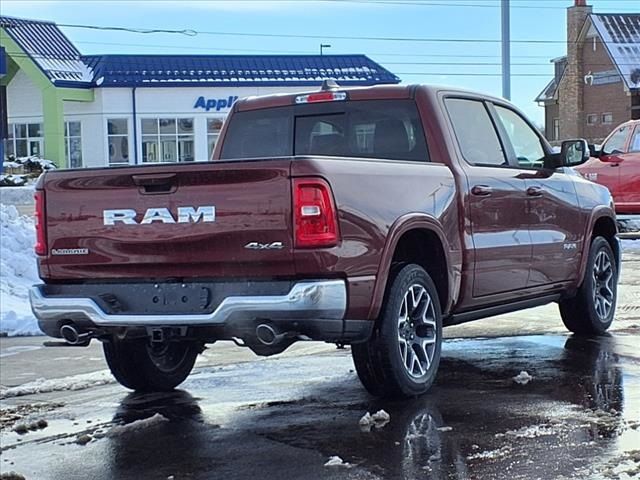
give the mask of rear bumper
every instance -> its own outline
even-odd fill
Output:
[[[36,285],[30,289],[31,307],[42,329],[47,335],[59,337],[59,328],[66,323],[72,322],[84,329],[118,327],[220,327],[227,332],[227,336],[234,336],[250,330],[250,326],[259,321],[267,320],[277,324],[297,326],[303,334],[308,329],[312,331],[314,339],[331,341],[340,339],[357,340],[369,334],[369,322],[363,322],[363,332],[354,332],[351,323],[344,320],[347,307],[347,291],[345,282],[341,280],[320,280],[294,283],[288,292],[282,295],[236,296],[227,296],[209,313],[136,314],[108,312],[93,299],[85,296],[56,295],[48,293],[45,285]]]
[[[42,286],[34,286],[30,291],[31,308],[39,321],[57,321],[61,320],[82,321],[89,321],[98,327],[169,326],[204,326],[221,325],[239,316],[260,318],[317,319],[339,320],[343,318],[346,310],[346,289],[344,281],[338,280],[306,282],[295,283],[287,295],[251,296],[230,296],[224,299],[213,312],[202,314],[192,314],[184,313],[168,315],[154,314],[111,314],[104,311],[92,298],[47,296]]]

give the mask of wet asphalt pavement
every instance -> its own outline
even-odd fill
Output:
[[[558,335],[539,336],[454,340],[446,341],[438,380],[430,394],[409,402],[378,401],[368,396],[357,380],[348,350],[296,358],[274,359],[203,369],[189,378],[181,391],[169,394],[130,394],[113,384],[81,391],[40,394],[38,400],[43,410],[32,418],[46,418],[48,427],[24,434],[14,433],[7,424],[2,437],[1,472],[14,470],[32,479],[197,479],[296,478],[473,479],[632,478],[640,474],[640,359],[637,334],[587,339]],[[364,413],[384,409],[391,415],[390,423],[366,433],[357,424]],[[168,419],[135,431],[109,431],[115,426],[150,417],[158,413]],[[511,379],[523,369],[534,377],[527,385],[518,385]],[[336,454],[352,467],[325,467],[323,463]],[[75,443],[84,434],[89,441],[85,446]]]
[[[133,394],[113,383],[96,386],[94,371],[106,368],[96,345],[86,349],[41,349],[41,339],[0,339],[0,398],[8,396],[5,389],[43,376],[64,387],[65,375],[74,374],[76,391],[61,390],[6,398],[0,400],[0,473],[16,472],[30,480],[263,479],[542,479],[640,479],[640,253],[625,253],[616,318],[610,335],[590,340],[566,335],[554,304],[447,329],[437,382],[428,394],[412,401],[398,402],[375,400],[360,386],[348,350],[300,343],[281,356],[259,361],[245,351],[215,344],[200,359],[195,373],[173,394]],[[382,409],[390,414],[390,422],[363,432],[358,423],[363,414]],[[512,379],[524,370],[534,378],[523,386]],[[25,433],[14,432],[16,426],[46,420]],[[348,466],[323,466],[333,456],[339,456]],[[95,384],[76,381],[87,374]]]

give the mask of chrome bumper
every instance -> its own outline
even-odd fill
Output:
[[[277,296],[248,296],[226,297],[212,313],[206,314],[155,315],[115,314],[108,314],[93,300],[89,298],[47,297],[43,293],[41,286],[36,285],[30,289],[30,301],[32,310],[39,322],[44,323],[64,321],[85,322],[89,321],[99,327],[116,326],[124,327],[143,326],[204,326],[223,325],[234,318],[253,318],[276,319],[281,318],[303,320],[342,320],[345,315],[347,302],[346,284],[341,280],[302,282],[295,284],[287,295]]]

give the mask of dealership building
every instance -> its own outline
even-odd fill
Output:
[[[224,120],[235,100],[247,96],[315,90],[329,77],[344,86],[364,86],[400,83],[399,78],[364,55],[82,55],[53,22],[0,17],[0,121],[5,157],[34,155],[54,161],[60,167],[95,167],[164,162],[205,161],[209,159]]]

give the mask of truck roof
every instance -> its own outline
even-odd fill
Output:
[[[347,87],[343,88],[339,86],[331,91],[348,92],[349,100],[372,100],[395,99],[404,99],[413,98],[417,89],[433,94],[442,91],[478,96],[496,101],[505,101],[495,97],[477,92],[454,87],[434,85],[414,84],[409,84],[405,85],[382,85],[367,87]],[[318,93],[323,90],[318,89],[310,91],[302,91],[294,93],[282,93],[260,96],[253,96],[244,98],[237,101],[234,105],[235,111],[243,111],[254,110],[284,106],[294,105],[296,97],[309,94]]]

